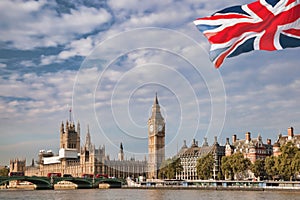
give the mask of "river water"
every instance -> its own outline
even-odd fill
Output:
[[[37,200],[43,199],[44,200],[75,200],[79,199],[87,200],[91,200],[95,199],[99,200],[119,200],[128,199],[140,200],[138,199],[147,200],[178,200],[182,199],[187,200],[192,199],[207,200],[211,199],[213,200],[217,199],[236,200],[234,199],[243,200],[274,200],[278,199],[283,200],[287,200],[300,199],[300,191],[296,192],[274,191],[228,191],[206,190],[172,190],[146,189],[80,189],[76,190],[32,190],[34,191],[26,190],[0,190],[0,199],[12,199],[16,200],[20,199]]]

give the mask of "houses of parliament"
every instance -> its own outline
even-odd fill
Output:
[[[124,158],[123,144],[121,142],[117,160],[110,160],[109,156],[106,153],[104,145],[96,148],[92,141],[90,132],[88,127],[85,138],[85,142],[82,147],[80,143],[81,139],[81,130],[79,121],[76,126],[75,123],[70,120],[60,124],[60,147],[59,151],[56,155],[51,151],[40,150],[37,162],[32,161],[31,166],[26,166],[26,160],[14,159],[10,161],[10,172],[24,172],[26,176],[47,176],[48,173],[58,173],[70,175],[74,177],[81,177],[87,174],[101,174],[116,178],[137,177],[142,176],[153,179],[158,178],[158,171],[162,163],[165,159],[165,121],[161,114],[158,99],[156,94],[152,108],[152,113],[148,121],[148,160],[136,160],[133,158],[126,160]]]
[[[96,148],[92,141],[89,128],[87,128],[84,145],[80,145],[81,137],[81,130],[79,121],[76,126],[71,120],[61,123],[60,130],[60,146],[59,153],[55,155],[52,151],[47,151],[41,150],[38,155],[37,166],[33,160],[31,166],[25,166],[27,160],[14,159],[10,161],[10,172],[24,172],[26,176],[47,176],[48,173],[60,173],[63,175],[70,175],[74,177],[81,177],[85,175],[93,175],[102,174],[110,177],[123,178],[129,177],[134,178],[142,176],[151,179],[158,179],[159,170],[165,160],[165,137],[166,123],[161,113],[158,99],[156,94],[152,107],[152,111],[147,123],[148,127],[148,159],[140,160],[130,159],[125,161],[124,156],[123,144],[121,142],[117,160],[111,160],[106,153],[104,145]],[[210,153],[212,154],[214,159],[213,174],[213,180],[221,173],[221,161],[223,156],[228,156],[240,152],[253,163],[259,159],[264,159],[270,155],[279,156],[281,153],[280,147],[289,142],[293,142],[300,150],[300,134],[294,134],[294,127],[288,127],[286,136],[279,134],[277,139],[273,145],[270,138],[264,143],[260,134],[256,137],[251,138],[251,132],[246,132],[245,139],[238,139],[236,133],[232,137],[232,142],[230,143],[229,138],[226,138],[226,145],[219,145],[216,136],[214,143],[210,146],[205,137],[202,145],[198,145],[198,141],[193,139],[191,146],[188,147],[185,140],[183,145],[179,151],[175,156],[180,159],[183,170],[176,174],[176,179],[185,180],[194,180],[198,179],[197,169],[196,167],[198,159]],[[253,173],[248,175],[250,178],[254,176]]]

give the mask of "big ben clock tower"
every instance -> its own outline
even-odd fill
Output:
[[[158,171],[162,163],[165,159],[165,123],[164,119],[161,114],[157,96],[157,93],[152,107],[152,114],[148,121],[148,178],[158,178]]]

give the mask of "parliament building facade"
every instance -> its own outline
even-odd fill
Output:
[[[24,172],[26,176],[46,176],[50,173],[59,173],[62,175],[69,175],[75,177],[81,177],[87,175],[104,175],[109,177],[124,178],[128,177],[135,178],[142,176],[153,180],[158,179],[158,173],[161,166],[165,159],[165,137],[166,123],[161,113],[158,99],[156,94],[151,111],[151,115],[147,122],[148,128],[148,159],[140,160],[136,160],[133,158],[125,160],[123,146],[121,142],[117,160],[111,160],[106,153],[104,145],[96,148],[92,141],[88,126],[85,138],[85,142],[81,147],[81,129],[79,121],[76,126],[70,119],[60,125],[60,148],[58,154],[55,154],[51,151],[40,150],[37,162],[32,161],[31,166],[26,166],[26,160],[14,159],[10,160],[10,172]],[[209,146],[205,137],[201,147],[195,139],[193,139],[191,146],[187,146],[184,140],[184,144],[176,156],[180,160],[183,170],[176,174],[176,179],[185,180],[194,180],[198,179],[197,171],[196,167],[198,159],[210,153],[214,156],[213,179],[217,179],[221,172],[221,161],[223,156],[229,156],[237,152],[240,152],[253,163],[259,159],[264,159],[268,156],[272,155],[276,156],[280,155],[280,147],[288,142],[293,142],[300,150],[300,134],[294,134],[294,130],[291,126],[287,132],[287,136],[279,135],[277,140],[272,146],[270,138],[264,144],[260,135],[255,138],[251,138],[251,133],[246,131],[245,139],[238,139],[236,135],[232,136],[231,144],[228,137],[224,146],[219,144],[216,136],[213,145]]]
[[[152,114],[148,121],[148,149],[149,151],[148,160],[136,160],[133,158],[126,160],[124,158],[123,144],[121,142],[117,160],[111,160],[106,153],[104,145],[97,148],[95,146],[92,142],[90,132],[88,126],[84,145],[80,147],[81,133],[81,129],[79,121],[76,126],[71,120],[67,120],[64,125],[63,121],[60,126],[60,148],[57,156],[51,151],[40,150],[36,164],[32,162],[31,166],[25,166],[26,162],[25,160],[13,159],[10,162],[10,171],[12,172],[23,171],[26,176],[46,176],[50,173],[59,173],[62,175],[70,175],[74,177],[81,177],[87,175],[103,175],[111,177],[122,178],[130,177],[135,178],[141,176],[153,179],[157,178],[159,167],[165,159],[165,123],[160,111],[157,95],[156,94],[152,108]]]

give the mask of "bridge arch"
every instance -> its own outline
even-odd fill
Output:
[[[50,178],[46,177],[37,177],[35,176],[31,177],[23,176],[21,177],[17,176],[14,176],[10,177],[0,177],[0,185],[4,184],[9,181],[17,180],[22,181],[26,181],[32,183],[36,185],[36,189],[53,189],[55,184],[56,184],[62,181],[67,181],[76,184],[78,189],[89,188],[98,188],[100,183],[104,183],[109,184],[110,189],[111,188],[120,188],[122,184],[123,183],[119,180],[115,179],[108,179],[102,178],[98,179],[86,178],[66,177],[54,177]]]
[[[55,178],[54,179],[53,184],[56,184],[62,181],[66,181],[76,184],[78,189],[91,188],[93,187],[93,183],[92,180],[80,178],[68,177],[69,178],[63,177],[59,178],[57,177]]]
[[[36,185],[36,189],[50,189],[52,188],[51,181],[50,183],[49,179],[41,177],[37,177],[17,176],[13,176],[9,177],[3,178],[0,180],[0,185],[4,184],[9,181],[15,181],[13,180],[20,181],[26,181],[31,183],[35,185]]]

